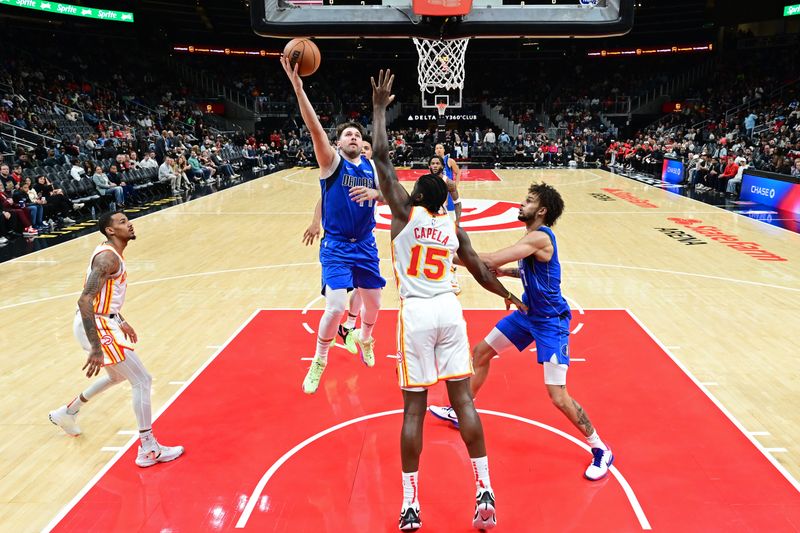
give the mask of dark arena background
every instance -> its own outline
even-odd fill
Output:
[[[800,0],[713,0],[92,0],[0,0],[0,277],[3,281],[0,340],[0,531],[195,532],[200,531],[395,532],[403,497],[399,436],[403,414],[397,334],[403,311],[390,241],[391,210],[376,200],[374,233],[382,275],[387,281],[373,335],[376,365],[369,369],[336,338],[319,389],[311,396],[300,388],[313,358],[326,301],[320,294],[320,250],[313,220],[321,189],[317,154],[280,58],[290,38],[310,38],[319,50],[320,68],[302,81],[314,112],[333,143],[338,125],[352,120],[374,135],[371,77],[393,70],[395,102],[386,109],[389,157],[404,188],[426,173],[438,143],[460,170],[461,226],[478,253],[512,246],[526,233],[518,212],[532,182],[551,184],[564,198],[565,212],[556,225],[563,295],[571,308],[569,386],[616,457],[605,478],[594,482],[582,476],[593,456],[582,434],[551,404],[535,346],[500,353],[475,403],[484,425],[499,531],[800,532],[800,360],[796,357],[800,304]],[[71,436],[47,419],[94,382],[85,377],[86,354],[73,336],[73,322],[93,249],[106,240],[97,230],[100,216],[119,210],[137,231],[124,253],[127,287],[124,320],[136,328],[136,352],[149,373],[153,428],[161,443],[186,449],[178,460],[141,469],[136,463],[140,436],[127,382],[109,389],[80,409],[80,436]],[[470,462],[458,431],[445,421],[426,416],[419,479],[422,532],[468,532],[475,507]],[[510,310],[460,266],[455,272],[471,347],[477,345]],[[445,385],[430,386],[428,405],[447,405]],[[503,277],[504,286],[520,295],[521,280]],[[110,333],[102,344],[120,348]]]

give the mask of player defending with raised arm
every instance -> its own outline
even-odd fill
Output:
[[[592,449],[593,459],[584,474],[587,479],[598,480],[606,476],[614,457],[609,447],[602,441],[582,406],[567,393],[566,382],[569,359],[568,341],[571,312],[560,290],[561,272],[555,235],[551,228],[563,212],[564,203],[559,193],[551,185],[533,183],[520,207],[518,219],[526,224],[526,235],[515,244],[492,253],[479,254],[487,266],[501,275],[521,278],[524,287],[523,302],[530,307],[526,313],[518,310],[499,321],[486,338],[473,348],[473,361],[475,376],[472,382],[472,393],[474,397],[486,379],[492,357],[512,346],[523,353],[532,342],[536,342],[538,362],[543,365],[545,385],[552,402],[585,437]],[[458,426],[460,418],[452,407],[430,406],[431,413]],[[513,267],[502,267],[513,262],[518,264]]]
[[[133,406],[139,429],[140,444],[135,462],[139,467],[149,467],[161,462],[168,462],[178,458],[185,451],[182,446],[167,447],[159,444],[152,433],[151,390],[152,378],[133,349],[133,345],[137,340],[137,334],[120,313],[126,295],[127,279],[123,253],[129,241],[136,238],[133,226],[122,211],[102,214],[98,222],[99,229],[108,240],[96,248],[91,257],[73,326],[74,335],[89,356],[83,368],[89,378],[99,374],[102,368],[106,369],[106,375],[102,376],[68,404],[48,413],[51,422],[59,426],[69,435],[78,436],[81,432],[76,420],[80,408],[96,395],[127,379],[132,385]]]
[[[295,92],[302,117],[311,135],[316,158],[320,168],[321,204],[321,219],[325,234],[321,242],[320,259],[322,266],[322,291],[326,299],[325,311],[320,319],[315,355],[303,383],[303,391],[308,394],[316,392],[326,365],[330,345],[334,342],[338,326],[346,308],[348,289],[360,289],[363,310],[361,329],[354,331],[362,360],[368,367],[374,366],[374,357],[372,331],[380,309],[381,290],[386,284],[380,273],[378,251],[373,232],[375,226],[374,200],[367,200],[357,203],[350,200],[350,193],[355,186],[375,189],[375,170],[371,162],[362,155],[363,129],[359,123],[341,123],[337,128],[337,150],[333,149],[303,88],[303,83],[298,73],[298,64],[292,65],[287,57],[282,57],[281,62]]]
[[[338,325],[338,333],[346,349],[352,354],[356,354],[358,350],[356,340],[355,327],[357,318],[362,313],[362,301],[360,290],[354,289],[350,294],[346,323]],[[316,204],[311,223],[305,231],[303,237],[303,243],[307,246],[312,245],[321,233],[321,213],[322,199],[320,198]],[[384,201],[378,190],[360,186],[350,188],[350,199],[354,202]],[[367,136],[362,141],[362,153],[367,159],[372,160],[372,150],[371,139]]]
[[[496,525],[495,500],[491,486],[482,425],[471,398],[470,385],[471,369],[466,326],[461,307],[446,276],[456,252],[470,272],[484,288],[521,307],[522,303],[506,289],[486,267],[474,251],[466,234],[441,210],[447,195],[447,187],[441,178],[430,174],[422,176],[417,180],[410,195],[400,183],[389,159],[389,148],[384,112],[395,96],[390,94],[394,77],[389,70],[380,72],[377,85],[373,77],[374,160],[380,177],[379,184],[383,195],[392,212],[391,232],[393,261],[401,302],[398,321],[398,377],[404,400],[404,414],[401,435],[401,455],[404,498],[399,523],[400,530],[415,530],[421,526],[418,492],[418,472],[428,387],[440,381],[446,381],[448,396],[461,421],[460,432],[471,459],[477,490],[473,527],[488,530]]]

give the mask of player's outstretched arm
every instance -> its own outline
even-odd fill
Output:
[[[534,231],[527,234],[515,244],[497,251],[489,253],[480,253],[480,258],[489,269],[495,270],[509,263],[515,262],[533,255],[540,261],[548,261],[552,257],[553,249],[549,236],[545,233],[540,231]]]
[[[491,271],[487,267],[471,246],[471,242],[466,232],[463,228],[458,227],[457,232],[459,243],[458,256],[461,262],[478,282],[485,289],[504,298],[507,303],[512,303],[520,310],[527,311],[527,307],[514,295],[508,290],[503,285]]]
[[[279,59],[292,85],[296,95],[300,112],[306,126],[309,130],[311,136],[316,157],[320,169],[325,169],[330,167],[335,157],[335,153],[330,143],[326,133],[320,122],[314,109],[303,88],[303,83],[298,73],[299,63],[292,66],[288,58],[283,56]]]
[[[91,271],[86,280],[84,289],[79,298],[78,305],[84,329],[91,348],[88,358],[82,370],[87,370],[87,378],[99,374],[103,364],[103,356],[96,325],[93,305],[94,299],[113,273],[119,269],[119,261],[113,252],[104,252],[99,254],[94,258]]]
[[[389,70],[379,72],[378,82],[371,78],[373,93],[373,159],[379,174],[379,184],[382,195],[391,210],[393,218],[403,223],[408,221],[411,209],[408,192],[399,182],[393,166],[390,161],[389,154],[390,149],[386,129],[386,122],[385,113],[388,106],[394,99],[391,89],[395,77]]]

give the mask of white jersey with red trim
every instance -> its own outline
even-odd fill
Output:
[[[116,255],[120,263],[119,268],[111,277],[109,277],[96,295],[93,302],[93,309],[95,314],[100,314],[104,315],[120,313],[125,297],[127,286],[127,274],[124,259],[112,246],[104,243],[96,247],[90,259],[84,283],[92,271],[92,265],[95,258],[101,253],[110,252]]]
[[[413,206],[408,223],[392,242],[393,265],[400,295],[403,299],[412,297],[429,298],[448,292],[455,292],[449,278],[453,262],[453,255],[457,252],[459,245],[455,222],[446,214],[431,214],[425,207]]]

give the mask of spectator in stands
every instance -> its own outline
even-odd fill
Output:
[[[17,186],[20,186],[23,180],[22,177],[22,168],[20,164],[14,164],[12,168],[11,179],[13,179]]]
[[[202,180],[211,181],[211,177],[212,173],[210,168],[203,167],[197,155],[196,150],[192,150],[187,161],[191,167],[190,176],[197,182]]]
[[[178,185],[179,175],[175,172],[174,165],[174,161],[171,157],[167,156],[162,164],[158,168],[158,177],[159,181],[169,180],[172,194],[175,195],[179,193],[179,183]]]
[[[37,195],[45,201],[45,216],[49,218],[54,214],[60,222],[66,224],[72,224],[76,221],[69,216],[74,209],[80,209],[85,204],[79,203],[73,204],[65,194],[62,189],[55,189],[49,179],[44,175],[38,175],[35,182],[33,188]]]
[[[489,148],[493,147],[496,142],[496,136],[492,128],[489,128],[483,138],[483,144],[488,145]]]
[[[156,160],[156,156],[155,152],[146,152],[142,160],[139,164],[139,168],[147,170],[150,169],[156,169],[160,168],[158,163]]]
[[[744,120],[744,125],[747,138],[752,138],[758,116],[754,113],[751,112]]]
[[[72,166],[70,170],[70,175],[74,180],[79,181],[86,175],[85,169],[80,165],[80,161],[77,159],[72,159]]]
[[[211,160],[213,164],[217,167],[224,178],[229,179],[233,178],[234,179],[240,177],[235,172],[232,166],[228,160],[221,157],[219,149],[215,147],[211,149]]]
[[[32,201],[31,196],[29,196],[30,186],[28,183],[22,183],[19,188],[14,191],[13,196],[13,201],[21,208],[27,209],[34,228],[35,229],[40,232],[46,229],[44,225],[44,207],[40,203]]]
[[[800,178],[800,157],[799,157],[794,160],[794,164],[791,169],[791,176],[796,178]]]
[[[9,181],[14,182],[14,180],[12,179],[9,165],[3,163],[0,167],[0,179],[4,188]]]
[[[4,218],[12,221],[16,220],[18,224],[16,227],[12,226],[14,230],[28,237],[37,235],[39,231],[33,228],[28,210],[15,203],[10,192],[7,196],[6,192],[0,191],[0,206],[4,212],[9,212],[12,216]]]
[[[726,188],[726,194],[732,197],[736,197],[738,194],[739,188],[743,178],[743,173],[748,167],[746,158],[739,156],[734,161],[737,166],[737,171],[735,176],[728,181]]]
[[[117,186],[110,181],[100,165],[98,165],[92,178],[95,187],[101,196],[110,196],[116,204],[116,209],[120,209],[124,208],[125,202],[124,190],[119,186]]]
[[[718,182],[716,190],[721,193],[725,193],[726,188],[728,180],[729,180],[735,177],[738,171],[738,166],[732,156],[729,156],[725,165],[722,173],[718,177]]]
[[[509,144],[511,141],[510,136],[504,131],[506,130],[501,130],[501,132],[497,139],[499,143],[504,144]]]

